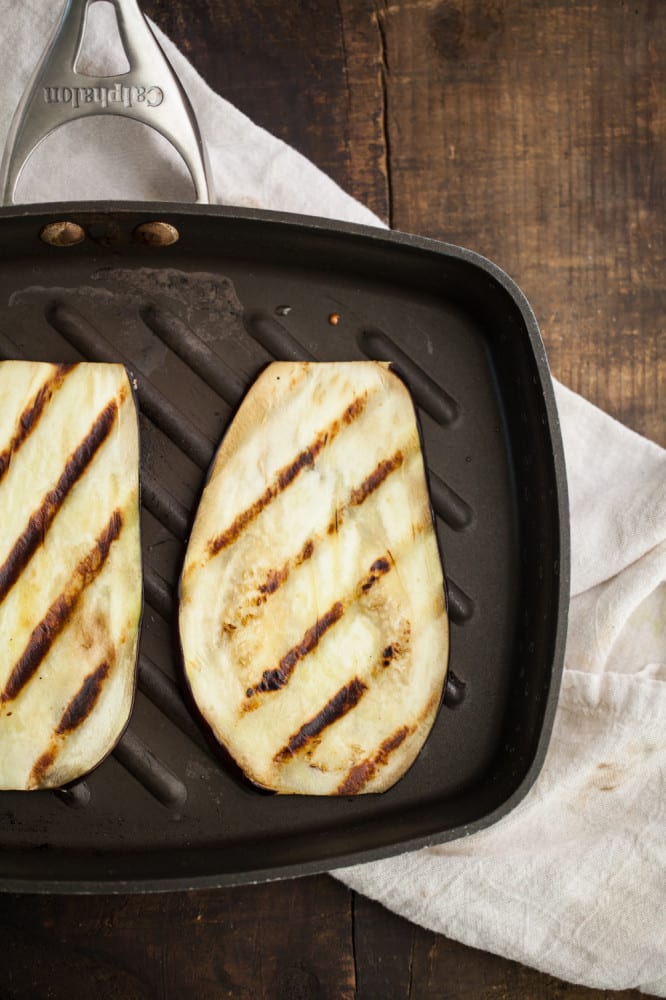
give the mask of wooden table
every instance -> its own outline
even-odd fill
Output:
[[[666,445],[664,390],[666,379],[664,174],[666,5],[649,0],[568,0],[564,4],[538,0],[311,0],[293,5],[276,0],[143,0],[143,7],[187,54],[211,86],[259,123],[294,145],[394,227],[472,247],[496,261],[519,282],[538,316],[555,376],[637,430]],[[139,897],[5,898],[0,911],[5,954],[13,957],[0,987],[2,998],[92,997],[96,1000],[173,997],[294,1000],[304,998],[378,1000],[394,998],[602,998],[612,994],[570,985],[415,927],[324,875],[300,880],[234,889]],[[618,1000],[645,996],[628,990]]]

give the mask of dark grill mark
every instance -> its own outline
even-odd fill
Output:
[[[268,574],[264,583],[258,587],[260,594],[267,596],[274,593],[286,578],[288,574],[288,565],[279,570],[271,569]]]
[[[295,734],[291,736],[288,742],[274,757],[275,763],[284,763],[305,747],[309,743],[315,739],[329,726],[342,717],[355,707],[367,689],[366,684],[356,676],[351,682],[340,689],[312,719],[305,723]]]
[[[403,726],[392,735],[382,742],[377,753],[360,764],[352,768],[335,792],[340,795],[353,795],[358,793],[375,775],[380,768],[386,765],[390,756],[404,741],[410,731],[409,727]]]
[[[368,397],[367,391],[363,396],[357,397],[346,409],[342,418],[342,423],[346,425],[350,424],[362,413],[366,406]]]
[[[208,547],[210,556],[215,556],[223,549],[232,544],[249,524],[258,517],[261,512],[277,495],[277,490],[275,486],[270,486],[255,503],[240,514],[225,531],[209,542]]]
[[[258,606],[265,603],[269,596],[275,593],[286,580],[290,574],[292,561],[288,559],[280,569],[270,569],[268,572],[264,581],[258,588],[259,595],[256,602]],[[310,558],[314,551],[314,541],[308,540],[293,561],[293,566],[299,566]]]
[[[260,682],[253,688],[248,688],[248,698],[252,694],[279,690],[287,684],[298,662],[314,650],[322,637],[343,615],[344,609],[342,602],[338,601],[310,628],[305,633],[302,640],[282,657],[277,668],[264,671]]]
[[[348,500],[337,508],[333,519],[326,529],[328,535],[337,534],[346,512],[349,507],[361,506],[369,496],[379,488],[389,475],[402,465],[404,458],[402,451],[398,450],[392,457],[381,462],[365,480],[359,486],[352,489]]]
[[[314,551],[314,542],[310,539],[304,544],[303,548],[296,558],[296,564],[299,565],[311,558]]]
[[[40,756],[31,769],[30,780],[30,785],[34,787],[39,785],[45,775],[54,763],[56,755],[55,749],[49,749]]]
[[[274,481],[254,503],[239,514],[227,529],[208,542],[209,555],[213,557],[225,548],[234,543],[240,535],[280,493],[287,489],[304,469],[312,468],[323,448],[332,442],[344,426],[348,425],[362,413],[367,403],[367,394],[354,400],[346,409],[341,417],[331,423],[327,429],[319,433],[312,443],[298,454],[296,458],[277,473]]]
[[[291,463],[279,472],[275,482],[267,487],[263,494],[248,508],[239,514],[230,527],[209,542],[208,548],[211,556],[217,555],[220,551],[233,543],[240,535],[262,512],[272,501],[292,483],[304,468],[311,468],[327,440],[326,435],[322,434],[315,442],[304,451]]]
[[[375,772],[374,760],[371,758],[356,766],[349,771],[346,777],[336,790],[336,794],[341,795],[356,795],[362,788],[368,782]]]
[[[295,460],[279,472],[277,479],[278,492],[285,490],[294,480],[303,469],[309,468],[313,467],[316,459],[327,442],[327,434],[320,434],[313,444],[300,453]]]
[[[360,588],[363,593],[367,593],[383,575],[390,571],[391,565],[388,559],[384,557],[380,557],[371,565],[369,573],[361,583]]]
[[[383,742],[378,753],[374,758],[377,765],[382,766],[386,764],[391,753],[400,746],[409,733],[409,727],[404,726],[399,729],[390,737]]]
[[[402,451],[398,450],[392,457],[381,462],[377,466],[369,476],[363,481],[359,487],[353,490],[350,499],[350,506],[359,506],[366,500],[368,496],[378,488],[391,473],[403,463],[404,457]]]
[[[394,659],[401,654],[401,650],[399,646],[395,644],[389,644],[382,652],[382,657],[381,659],[382,667],[388,667]]]
[[[59,736],[73,731],[81,724],[92,711],[100,696],[104,682],[110,671],[111,667],[109,661],[103,661],[95,670],[86,677],[80,689],[68,704],[55,731]]]
[[[114,399],[99,414],[85,438],[69,458],[56,485],[44,498],[39,508],[31,514],[26,527],[15,543],[0,570],[0,601],[4,600],[40,545],[44,543],[46,534],[72,488],[80,478],[111,431],[117,416],[118,406]]]
[[[380,678],[385,669],[393,665],[405,656],[407,652],[409,642],[408,637],[406,645],[401,644],[397,639],[394,640],[383,649],[374,663],[369,676],[374,680]]]
[[[15,699],[36,672],[39,666],[66,625],[86,587],[92,583],[104,566],[112,544],[119,536],[122,526],[122,514],[117,509],[112,515],[105,529],[97,539],[94,547],[78,564],[66,590],[55,600],[42,620],[34,629],[21,656],[14,666],[6,685],[0,697],[0,703],[5,704]]]
[[[53,373],[40,388],[31,403],[24,409],[19,418],[17,430],[9,444],[0,454],[0,480],[4,477],[10,465],[12,459],[35,428],[44,410],[55,392],[63,383],[67,374],[75,366],[70,364],[59,364]]]

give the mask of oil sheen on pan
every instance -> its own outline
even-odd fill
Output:
[[[441,562],[433,524],[414,405],[401,378],[377,362],[310,363],[279,362],[269,365],[250,390],[219,447],[197,514],[182,573],[179,624],[187,679],[199,711],[227,750],[254,784],[285,794],[343,795],[385,791],[410,768],[428,736],[440,706],[448,661],[449,630]]]
[[[0,543],[0,788],[17,790],[61,787],[91,770],[113,749],[129,718],[135,689],[137,650],[142,598],[139,516],[139,454],[137,415],[129,381],[124,366],[86,363],[71,365],[9,361],[0,363],[0,508],[3,527]]]

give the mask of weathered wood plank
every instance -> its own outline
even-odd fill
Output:
[[[371,0],[360,3],[347,0],[288,5],[258,0],[198,0],[145,0],[141,7],[171,38],[175,39],[213,89],[274,134],[287,141],[383,218],[387,212],[383,124],[381,112],[380,50]]]
[[[150,1000],[191,996],[199,1000],[241,1000],[309,998],[320,1000],[351,1000],[356,995],[349,893],[331,878],[321,877],[219,891],[123,896],[4,897],[0,909],[0,923],[7,960],[0,994],[7,1000],[34,1000],[40,998],[93,997],[97,1000]]]
[[[648,2],[598,4],[584,0],[559,5],[532,0],[509,4],[496,0],[404,0],[379,10],[386,46],[387,107],[390,142],[390,177],[394,226],[470,246],[495,260],[518,281],[536,311],[556,376],[636,429],[666,444],[666,331],[663,321],[666,264],[665,205],[666,63],[660,56],[666,34],[666,6]]]

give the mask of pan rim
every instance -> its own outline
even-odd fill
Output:
[[[174,202],[102,202],[44,203],[0,208],[0,221],[11,219],[85,218],[102,213],[131,217],[178,219],[202,217],[303,230],[366,241],[376,245],[398,246],[463,261],[484,272],[507,294],[517,308],[539,378],[538,390],[547,416],[557,517],[553,525],[559,533],[560,568],[556,593],[557,607],[553,609],[552,655],[544,715],[533,758],[513,792],[498,806],[473,821],[435,834],[427,834],[384,845],[262,869],[172,877],[88,879],[75,882],[67,879],[9,878],[0,880],[0,892],[65,893],[114,893],[175,891],[247,884],[310,875],[390,857],[463,838],[495,824],[519,804],[531,788],[542,768],[551,737],[563,673],[568,614],[570,575],[570,540],[569,507],[564,449],[553,384],[544,345],[533,309],[519,286],[501,267],[475,250],[427,237],[370,225],[333,220],[322,217],[234,206],[184,205]]]

